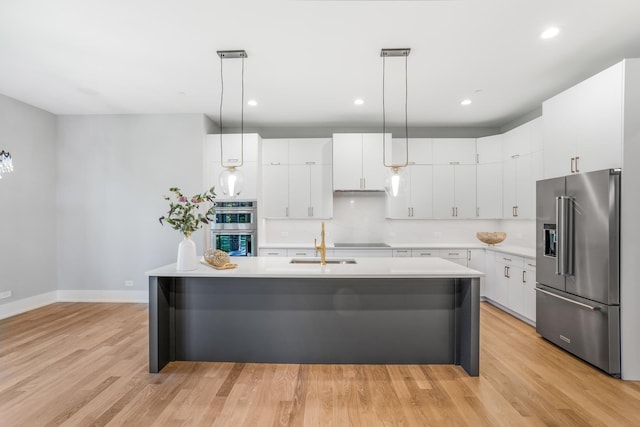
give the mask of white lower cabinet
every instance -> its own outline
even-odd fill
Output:
[[[531,322],[535,322],[535,261],[534,259],[502,254],[495,254],[495,278],[492,300],[505,307],[513,313]]]
[[[393,249],[392,254],[393,252],[393,257],[411,257],[412,255],[412,250],[410,249]]]
[[[283,257],[287,256],[287,249],[282,249],[264,248],[260,248],[258,252],[259,256],[272,257]]]

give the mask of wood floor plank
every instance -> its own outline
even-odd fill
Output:
[[[0,321],[0,423],[3,427],[42,426],[439,426],[640,426],[640,383],[616,380],[556,347],[537,335],[534,328],[485,303],[481,304],[480,377],[469,377],[460,367],[445,365],[322,365],[172,362],[159,374],[148,374],[148,307],[142,304],[58,303]]]

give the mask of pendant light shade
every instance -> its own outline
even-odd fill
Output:
[[[230,198],[234,198],[240,195],[243,189],[244,180],[242,172],[234,167],[224,168],[219,177],[219,185],[222,191],[223,195]]]
[[[220,174],[218,179],[220,188],[224,196],[230,198],[235,198],[242,193],[244,180],[242,172],[237,168],[243,165],[244,143],[244,59],[248,57],[244,50],[234,50],[232,51],[217,51],[221,61],[220,75],[221,81],[221,90],[219,115],[220,135],[221,165],[225,168]],[[222,114],[224,94],[223,63],[223,59],[241,59],[242,63],[241,74],[241,117],[240,156],[239,163],[231,165],[224,165],[225,158],[223,147],[223,131]]]
[[[407,176],[406,169],[401,167],[389,167],[385,179],[385,190],[388,195],[392,197],[399,197],[405,195],[407,191],[408,187],[408,180]]]
[[[408,74],[407,69],[407,58],[410,52],[409,48],[402,48],[398,49],[382,49],[381,54],[383,66],[382,77],[383,137],[383,165],[388,168],[385,180],[385,190],[388,196],[396,198],[406,193],[408,186],[408,181],[406,169],[409,163],[408,156],[408,118],[407,109],[408,89],[407,78]],[[385,61],[387,57],[404,57],[405,67],[405,131],[404,146],[405,160],[401,164],[392,162],[391,164],[387,164],[386,151],[387,142],[386,139],[386,120],[385,97]],[[392,141],[391,146],[394,145]]]

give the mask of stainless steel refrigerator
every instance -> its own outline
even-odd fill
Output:
[[[536,220],[537,250],[536,293],[536,328],[538,333],[553,343],[614,376],[620,376],[620,187],[621,175],[620,170],[604,170],[570,175],[565,177],[537,181]]]

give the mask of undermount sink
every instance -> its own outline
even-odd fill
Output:
[[[290,261],[291,264],[320,264],[322,261],[318,258],[295,258]],[[356,261],[353,259],[327,259],[326,262],[328,264],[356,264]]]

